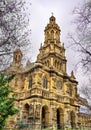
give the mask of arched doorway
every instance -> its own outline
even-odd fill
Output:
[[[70,113],[71,126],[73,130],[75,127],[75,114],[72,110]]]
[[[58,108],[57,111],[57,129],[60,129],[61,128],[60,123],[60,112]]]
[[[49,123],[49,114],[48,107],[47,106],[43,106],[42,109],[42,120],[41,118],[42,122],[42,127],[44,128],[48,127]]]
[[[29,105],[27,104],[24,105],[23,113],[24,117],[23,115],[23,120],[25,120],[25,122],[28,122],[29,116]]]
[[[57,111],[57,129],[59,130],[63,130],[64,126],[64,113],[62,108],[58,108]]]

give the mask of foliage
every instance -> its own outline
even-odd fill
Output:
[[[30,35],[30,29],[29,25],[30,23],[29,18],[30,12],[28,7],[29,7],[30,4],[31,3],[25,0],[0,0],[0,69],[2,69],[2,67],[8,64],[11,60],[12,52],[17,48],[21,48],[23,50],[29,48],[30,48],[30,43],[29,39]]]
[[[9,82],[13,79],[15,75],[6,76],[4,73],[0,73],[0,130],[2,130],[4,128],[6,121],[6,120],[8,117],[13,115],[17,113],[18,111],[18,109],[14,107],[14,102],[16,98],[16,96],[17,95],[13,94],[12,89],[9,85]]]

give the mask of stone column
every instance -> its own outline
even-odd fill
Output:
[[[57,128],[57,110],[55,106],[53,106],[52,109],[52,121],[53,129],[56,130]]]
[[[66,110],[64,113],[64,125],[65,129],[70,128],[71,128],[71,124],[69,123],[71,123],[70,118],[70,110]]]
[[[37,130],[41,130],[41,104],[37,103],[33,105],[33,129],[35,130],[39,129]]]

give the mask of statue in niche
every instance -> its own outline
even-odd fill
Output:
[[[53,114],[53,118],[56,119],[56,108],[52,108]]]
[[[38,75],[36,73],[34,76],[34,81],[37,82],[38,80]]]
[[[53,78],[51,78],[51,87],[54,88],[55,88],[55,79]]]
[[[27,90],[28,90],[28,84],[29,86],[28,79],[26,76],[24,83],[24,89]]]
[[[40,110],[41,106],[42,105],[38,104],[36,106],[36,117],[40,117],[40,112],[41,108]]]
[[[30,108],[29,117],[32,118],[33,118],[34,114],[34,110],[33,112],[34,109],[32,104],[30,104]]]
[[[56,81],[56,88],[60,90],[62,87],[62,82],[60,81]]]
[[[35,76],[35,82],[38,83],[41,81],[39,75],[37,73]]]
[[[54,51],[54,45],[52,44],[50,44],[50,47],[51,51]]]

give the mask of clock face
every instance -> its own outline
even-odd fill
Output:
[[[61,88],[62,90],[62,81],[56,81],[56,88],[60,90]]]

